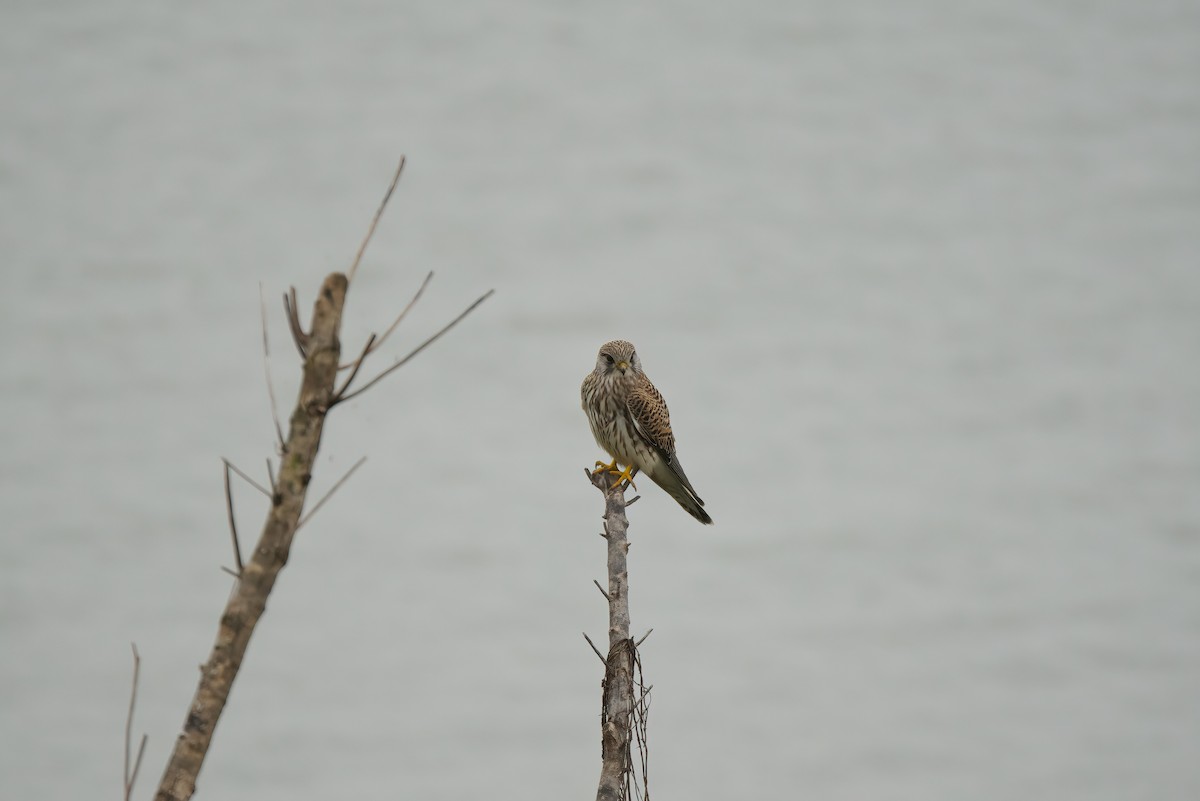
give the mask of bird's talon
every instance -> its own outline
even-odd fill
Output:
[[[614,489],[618,488],[623,480],[625,481],[637,491],[636,486],[633,481],[633,475],[634,469],[631,464],[622,470],[612,469],[607,471],[617,476],[616,481],[610,486]]]

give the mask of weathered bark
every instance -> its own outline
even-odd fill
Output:
[[[605,536],[607,545],[609,624],[609,648],[603,685],[602,712],[602,767],[596,801],[621,801],[627,797],[627,786],[631,770],[632,717],[634,707],[633,676],[636,647],[630,636],[627,560],[629,544],[627,538],[628,521],[625,512],[624,487],[609,488],[610,476],[601,470],[591,476],[592,483],[605,493]]]
[[[197,777],[257,622],[265,610],[267,598],[288,555],[302,513],[326,415],[334,400],[340,350],[339,331],[348,282],[344,273],[333,273],[326,278],[314,306],[311,331],[303,335],[305,359],[302,384],[273,492],[272,506],[253,556],[246,565],[221,618],[216,639],[209,660],[202,667],[199,685],[157,792],[155,801],[185,801],[195,793]]]

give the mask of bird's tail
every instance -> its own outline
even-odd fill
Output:
[[[676,500],[682,508],[700,522],[707,525],[714,522],[710,515],[703,509],[704,503],[698,496],[681,470],[677,471],[671,466],[664,466],[650,475],[651,479]]]

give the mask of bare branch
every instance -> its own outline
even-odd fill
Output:
[[[357,395],[408,361],[447,332],[493,293],[487,292],[442,329],[357,391],[349,392],[364,361],[401,322],[431,280],[427,276],[413,299],[382,337],[372,336],[339,392],[336,388],[341,351],[340,332],[347,289],[397,183],[404,164],[403,158],[347,274],[337,272],[327,275],[313,304],[311,323],[307,330],[301,322],[295,287],[283,296],[285,314],[294,344],[303,361],[303,374],[294,411],[290,414],[278,470],[266,459],[270,489],[264,488],[227,460],[228,513],[234,518],[230,474],[234,472],[272,500],[256,547],[246,552],[238,580],[219,620],[217,636],[207,661],[200,668],[199,682],[157,789],[156,801],[186,801],[192,797],[214,733],[246,655],[247,648],[281,570],[287,564],[296,531],[319,510],[366,460],[361,459],[305,514],[308,491],[327,416],[335,398],[345,400]],[[269,354],[264,313],[264,361],[269,363]],[[235,557],[241,554],[235,533]]]
[[[226,460],[224,475],[224,485],[228,519],[237,569],[237,577],[240,578],[244,568],[236,525],[231,488],[231,464]]]
[[[240,477],[267,497],[272,498],[272,493],[262,486],[248,475],[230,462],[227,458],[222,457],[222,461],[234,472]]]
[[[599,659],[601,660],[602,664],[606,663],[605,657],[599,650],[591,639],[586,632],[583,632],[583,636]]]
[[[339,403],[351,385],[363,363],[365,359],[372,349],[372,345],[376,340],[376,334],[371,334],[368,338],[362,352],[358,358],[352,363],[353,369],[350,374],[342,385],[335,393],[329,404],[330,409],[338,403]]]
[[[294,343],[302,360],[306,360],[309,335],[304,330],[299,318],[299,309],[295,287],[290,287],[289,292],[283,295],[285,313]]]
[[[363,456],[351,467],[313,507],[310,511],[301,518],[297,524],[297,530],[305,525],[305,524],[321,507],[350,477],[366,460],[367,456]]]
[[[381,337],[376,340],[373,346],[368,348],[363,355],[366,355],[374,351],[382,346],[384,342],[399,325],[421,296],[433,277],[434,273],[430,271],[425,278],[416,293],[406,306]],[[338,366],[340,370],[348,369],[356,364],[357,360],[354,362],[349,362]]]
[[[267,323],[267,313],[265,297],[262,282],[260,282],[260,312],[262,327],[263,357],[264,370],[269,398],[272,418],[280,447],[284,444],[284,437],[277,410],[277,403],[273,387],[269,364],[269,345]]]
[[[129,801],[140,767],[148,739],[147,735],[143,734],[131,768],[131,736],[140,672],[140,657],[135,643],[131,643],[134,663],[131,693],[125,730],[124,765],[124,795],[125,801]]]
[[[361,388],[341,398],[340,402],[347,401],[361,394],[369,389],[382,379],[401,367],[434,342],[451,329],[484,301],[494,293],[494,289],[485,293],[449,323],[401,359],[386,369]]]
[[[347,281],[352,282],[366,248],[372,237],[378,223],[397,185],[406,160],[402,155],[388,189],[381,202],[354,259],[347,273]]]
[[[632,714],[632,725],[641,764],[642,783],[639,790],[637,775],[631,769],[630,774],[633,781],[635,797],[644,801],[649,800],[648,781],[648,716],[652,686],[646,686],[639,653],[635,644],[634,653],[634,664],[637,677],[638,691]]]
[[[230,464],[230,468],[272,498],[263,530],[222,613],[211,654],[201,669],[198,685],[158,786],[156,801],[186,801],[194,795],[197,779],[235,679],[243,663],[248,646],[279,573],[286,564],[304,506],[326,419],[324,411],[333,392],[340,355],[339,331],[347,284],[345,275],[335,272],[325,278],[314,302],[311,333],[307,335],[308,351],[296,406],[289,419],[289,435],[273,495]]]
[[[635,643],[635,647],[640,647],[643,642],[649,637],[653,630],[653,628],[651,628],[638,640]]]
[[[597,580],[594,580],[593,582],[597,588],[605,598],[606,600],[611,601],[611,598],[608,592],[603,589],[603,588]]]
[[[609,601],[609,648],[607,656],[601,708],[602,766],[596,801],[626,801],[638,784],[633,769],[632,746],[636,738],[639,744],[639,754],[644,758],[644,718],[639,722],[639,710],[634,697],[634,675],[640,668],[637,646],[630,636],[629,585],[627,562],[628,545],[625,491],[627,486],[623,481],[611,486],[604,471],[588,472],[589,481],[603,493],[605,500],[604,530],[607,544],[608,591],[601,590]],[[643,760],[643,792],[645,788],[645,764]]]

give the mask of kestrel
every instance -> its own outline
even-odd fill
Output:
[[[586,376],[581,387],[582,403],[596,441],[613,459],[612,464],[597,461],[596,465],[617,476],[617,482],[633,479],[640,470],[669,494],[690,514],[702,523],[711,524],[714,520],[703,510],[704,503],[695,492],[678,459],[666,402],[644,372],[633,344],[617,339],[600,347],[594,370]]]

